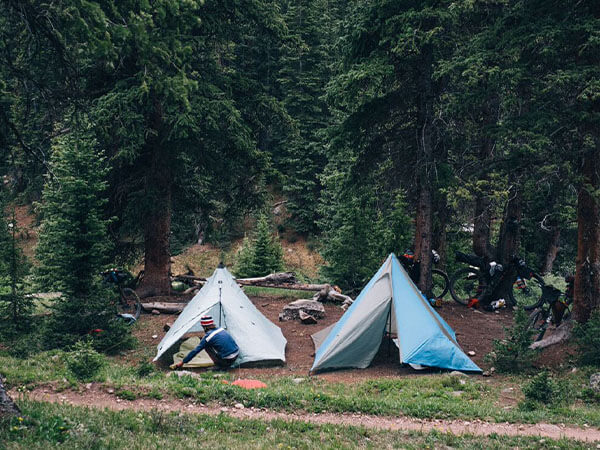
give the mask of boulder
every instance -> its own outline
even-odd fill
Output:
[[[590,388],[594,391],[598,393],[600,393],[600,371],[599,373],[595,373],[591,375],[590,380]]]
[[[322,319],[325,315],[325,310],[323,305],[319,302],[307,299],[300,299],[302,300],[297,300],[285,306],[279,316],[279,321],[286,321],[300,319],[300,310],[316,319]]]

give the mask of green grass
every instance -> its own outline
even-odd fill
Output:
[[[87,449],[210,448],[222,449],[261,448],[287,449],[296,448],[312,449],[331,448],[406,448],[411,449],[432,448],[497,449],[509,448],[534,449],[566,449],[589,448],[589,444],[563,439],[558,441],[540,437],[512,437],[495,435],[485,436],[455,435],[437,432],[423,433],[399,431],[383,431],[363,428],[332,425],[316,425],[304,422],[276,420],[270,422],[251,419],[237,419],[222,415],[214,416],[167,413],[154,410],[146,412],[101,410],[63,405],[22,401],[21,406],[24,417],[0,422],[0,448],[12,449],[83,448]]]
[[[275,297],[285,297],[292,301],[296,299],[306,299],[311,298],[316,293],[312,291],[291,290],[289,289],[274,288],[253,286],[244,286],[243,289],[247,296]]]
[[[555,405],[538,404],[521,407],[516,403],[524,398],[520,389],[531,379],[523,376],[485,378],[471,377],[465,379],[444,374],[437,374],[367,380],[350,384],[332,382],[316,377],[306,377],[298,384],[293,377],[259,377],[269,388],[258,390],[246,390],[224,383],[235,378],[233,374],[201,372],[199,379],[188,376],[177,377],[168,372],[156,371],[140,376],[138,366],[113,361],[104,367],[98,378],[105,387],[113,388],[125,398],[192,398],[203,403],[231,405],[239,402],[245,405],[283,411],[330,412],[346,412],[379,415],[404,415],[423,418],[462,419],[480,419],[493,422],[533,423],[538,422],[586,424],[600,427],[600,409],[597,401],[585,402],[585,386],[591,370],[582,370],[556,377],[570,394]],[[72,378],[66,369],[62,352],[41,353],[23,361],[0,353],[0,372],[5,376],[8,386],[25,391],[38,385],[51,384],[57,389],[80,389],[83,385]],[[503,401],[502,389],[512,388],[511,395],[516,399],[511,402]]]

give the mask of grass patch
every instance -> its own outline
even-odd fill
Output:
[[[286,297],[291,299],[289,300],[313,298],[311,297],[316,293],[312,291],[306,291],[286,289],[265,287],[251,286],[244,286],[243,289],[247,296],[274,297]]]
[[[334,425],[317,425],[301,422],[247,420],[235,419],[225,415],[213,416],[166,413],[154,410],[147,412],[101,410],[63,405],[25,401],[20,404],[24,415],[23,419],[16,418],[0,423],[0,441],[8,448],[88,448],[92,449],[115,448],[209,448],[226,449],[249,448],[303,448],[307,449],[368,447],[373,448],[474,448],[500,449],[505,448],[566,449],[587,448],[583,443],[564,439],[558,441],[540,437],[476,436],[459,436],[437,432],[424,433],[397,431],[384,431]]]
[[[560,401],[549,404],[538,402],[535,408],[522,408],[517,404],[525,398],[520,388],[529,384],[531,378],[523,376],[495,377],[491,380],[479,377],[456,377],[445,374],[437,374],[365,380],[349,384],[332,382],[316,377],[305,377],[299,384],[294,377],[258,377],[268,385],[267,389],[247,390],[228,384],[237,377],[230,373],[199,372],[199,377],[184,376],[176,377],[169,372],[141,370],[136,361],[129,365],[110,359],[98,378],[103,380],[103,387],[112,388],[123,398],[190,398],[206,404],[233,405],[240,402],[247,407],[256,407],[282,411],[353,413],[394,416],[403,415],[421,418],[462,419],[468,420],[479,419],[491,422],[534,423],[538,422],[584,424],[600,427],[600,409],[597,402],[591,400],[585,391],[591,369],[582,369],[574,373],[554,374],[553,378],[563,393],[568,390],[569,395]],[[5,377],[9,387],[27,390],[41,384],[52,384],[55,389],[78,388],[84,386],[68,374],[61,352],[43,352],[29,359],[23,360],[0,354],[0,371]]]

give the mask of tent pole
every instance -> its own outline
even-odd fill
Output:
[[[387,342],[388,348],[388,358],[390,357],[391,353],[391,315],[392,305],[390,302],[390,308],[388,314],[388,324],[387,328],[388,332],[388,344]]]
[[[223,326],[222,325],[222,305],[221,301],[222,297],[222,288],[221,286],[222,282],[223,281],[219,280],[219,322],[219,327]]]

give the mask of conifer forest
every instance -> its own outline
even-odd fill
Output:
[[[426,299],[436,300],[436,271],[446,274],[449,289],[439,313],[462,293],[453,275],[469,265],[479,267],[490,283],[463,300],[487,316],[506,303],[513,321],[511,284],[523,281],[522,266],[546,284],[559,279],[573,319],[565,340],[599,346],[600,314],[600,1],[589,0],[0,0],[0,352],[70,351],[66,366],[103,357],[136,348],[135,327],[115,318],[107,300],[112,294],[100,274],[113,267],[123,268],[124,283],[142,300],[169,301],[175,289],[187,289],[223,261],[240,280],[294,270],[297,284],[335,286],[335,291],[352,302],[391,253],[411,260],[410,276]],[[174,262],[198,246],[215,252],[215,264],[175,270]],[[300,246],[317,260],[314,271],[287,264]],[[516,307],[513,330],[529,319]],[[515,277],[490,281],[494,274],[515,269]],[[49,304],[35,293],[60,293]],[[34,418],[46,414],[16,402]],[[498,346],[494,368],[501,371]],[[35,232],[35,245],[23,244]],[[0,362],[0,373],[14,386]],[[592,366],[600,357],[591,349]],[[6,396],[0,376],[0,394]]]

